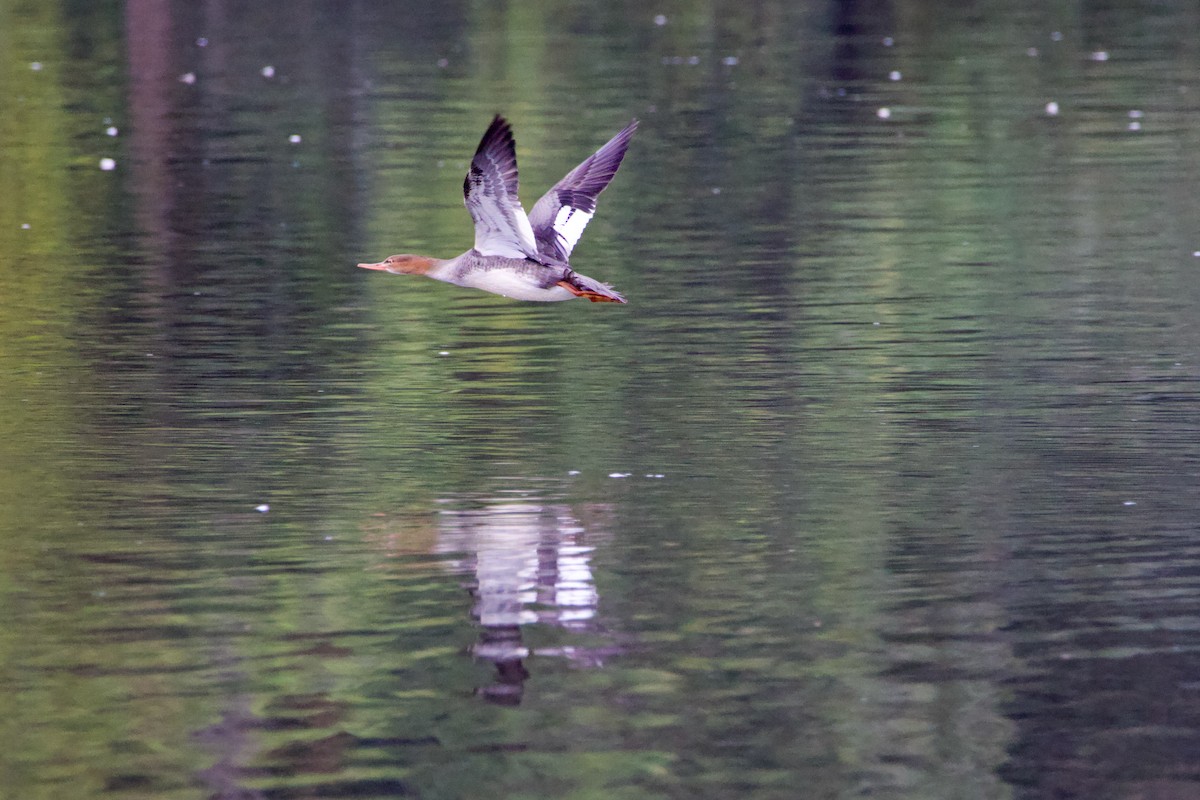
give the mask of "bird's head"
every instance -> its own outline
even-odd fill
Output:
[[[360,263],[356,266],[361,268],[385,271],[398,274],[424,274],[435,264],[435,259],[417,255],[405,254],[393,255],[378,263]]]

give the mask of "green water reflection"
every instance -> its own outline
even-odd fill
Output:
[[[951,798],[1187,796],[1198,789],[1196,431],[1200,15],[1187,3],[946,8],[931,3],[638,6],[292,4],[286,16],[266,4],[0,3],[0,485],[0,733],[0,783],[12,797],[840,797]],[[459,253],[472,238],[459,191],[468,156],[496,110],[514,121],[526,203],[634,115],[642,128],[573,258],[629,295],[631,305],[529,304],[352,268],[392,252]]]

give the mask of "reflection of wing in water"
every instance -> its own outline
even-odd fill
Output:
[[[528,674],[523,661],[531,653],[525,645],[521,627],[533,624],[552,625],[573,632],[595,632],[600,629],[596,619],[599,598],[591,568],[594,543],[602,536],[596,530],[586,530],[566,505],[536,505],[505,501],[479,509],[443,511],[439,514],[436,553],[462,555],[461,559],[449,562],[454,569],[474,576],[471,586],[475,602],[473,613],[483,627],[472,653],[497,665],[496,683],[479,691],[489,700],[507,704],[519,704]],[[566,657],[575,665],[598,666],[618,648],[610,644],[599,647],[585,645],[538,649],[534,655]]]
[[[465,559],[456,566],[475,575],[474,592],[478,601],[473,613],[486,628],[547,622],[569,628],[586,628],[595,615],[598,597],[589,563],[594,547],[583,543],[585,531],[567,507],[505,503],[482,509],[444,512],[439,516],[436,552],[465,554]]]

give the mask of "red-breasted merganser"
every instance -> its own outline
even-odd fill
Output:
[[[596,199],[612,179],[620,165],[638,123],[636,119],[564,177],[537,201],[528,217],[518,198],[518,174],[514,140],[509,123],[498,114],[482,137],[464,182],[465,204],[475,224],[475,247],[454,258],[446,260],[408,254],[394,255],[378,263],[359,263],[361,268],[425,276],[461,286],[472,287],[520,300],[560,301],[582,296],[594,302],[626,302],[623,296],[606,285],[571,270],[568,259],[596,208]]]

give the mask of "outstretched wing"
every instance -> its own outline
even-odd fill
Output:
[[[465,204],[475,224],[475,250],[481,254],[517,258],[536,257],[538,252],[531,224],[518,198],[518,174],[514,140],[509,123],[500,115],[496,115],[480,142],[464,181]]]
[[[567,260],[595,211],[597,197],[613,178],[621,163],[639,122],[635,119],[601,148],[570,172],[536,202],[529,216],[530,221],[539,252],[544,256],[561,261]]]

